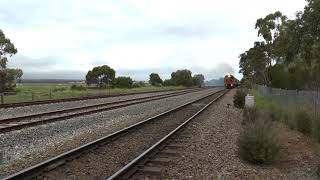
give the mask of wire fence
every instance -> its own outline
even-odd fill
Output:
[[[284,90],[286,89],[273,88],[265,86],[260,85],[256,85],[256,88],[259,93],[264,96],[272,98],[273,100],[293,111],[293,112],[299,110],[304,110],[309,112],[316,116],[320,115],[320,88],[316,91],[296,90]]]

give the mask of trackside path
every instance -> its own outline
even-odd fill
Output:
[[[232,90],[197,117],[173,140],[173,145],[178,142],[183,148],[176,150],[179,152],[177,156],[170,157],[170,163],[162,165],[158,164],[154,165],[161,167],[161,173],[154,175],[142,173],[135,174],[131,179],[226,179],[316,179],[316,175],[317,163],[319,159],[315,156],[311,146],[311,140],[296,131],[292,131],[280,124],[279,126],[281,134],[283,147],[282,150],[282,156],[278,162],[270,166],[257,166],[249,164],[241,160],[237,152],[237,140],[242,130],[241,124],[242,120],[241,110],[233,107],[233,96],[236,90]],[[228,103],[231,106],[228,108]]]

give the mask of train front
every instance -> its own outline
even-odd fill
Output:
[[[235,87],[235,80],[234,76],[233,76],[229,74],[227,74],[224,78],[224,84],[227,89],[230,89]]]

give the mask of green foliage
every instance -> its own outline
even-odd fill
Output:
[[[99,66],[95,67],[87,73],[86,77],[86,81],[87,85],[95,85],[100,88],[103,88],[108,86],[110,87],[114,83],[115,77],[115,70],[106,65],[102,65],[104,66]]]
[[[281,107],[274,105],[270,105],[266,108],[266,112],[269,118],[273,121],[281,121],[283,113],[283,111]]]
[[[205,78],[204,77],[202,74],[197,74],[193,76],[193,85],[196,86],[201,87],[204,83]]]
[[[256,164],[271,164],[279,158],[280,150],[280,145],[279,141],[274,124],[267,120],[258,119],[249,124],[248,126],[241,135],[238,142],[239,150],[240,157],[244,160]]]
[[[174,85],[171,80],[172,79],[166,79],[165,81],[164,79],[163,85],[166,86],[173,86]]]
[[[54,87],[56,88],[52,89],[52,92],[62,92],[67,90],[67,88],[65,87]]]
[[[259,115],[259,109],[255,106],[253,107],[245,107],[243,111],[243,123],[241,123],[245,125],[254,123],[254,122],[257,118]]]
[[[142,81],[137,81],[139,82],[135,81],[134,81],[132,85],[132,88],[136,88],[145,87],[146,86],[144,82]]]
[[[119,88],[132,88],[133,82],[133,80],[129,77],[120,76],[116,78],[115,82],[115,86]]]
[[[86,89],[87,88],[81,85],[77,85],[73,84],[70,88],[70,90],[81,91],[85,91]]]
[[[307,0],[307,4],[303,12],[297,12],[295,19],[289,19],[280,12],[275,12],[257,20],[255,29],[256,28],[259,36],[260,36],[265,40],[261,42],[255,42],[254,47],[243,53],[239,56],[240,60],[240,72],[243,73],[244,77],[252,82],[259,84],[264,84],[273,87],[289,89],[316,89],[320,84],[320,77],[318,73],[320,69],[320,24],[320,2],[317,0]]]
[[[23,73],[21,69],[11,69],[7,68],[8,57],[10,57],[18,52],[14,45],[10,40],[11,39],[6,38],[2,30],[0,30],[0,92],[13,91],[16,82],[20,82],[22,77]]]
[[[248,79],[244,78],[242,78],[240,82],[241,87],[245,89],[252,89],[252,85],[250,81]]]
[[[240,108],[244,108],[245,104],[245,97],[247,93],[244,90],[240,89],[238,90],[237,90],[233,98],[233,102],[235,107]]]
[[[154,86],[158,86],[162,84],[163,82],[159,75],[160,74],[155,73],[151,73],[149,77],[149,83]]]
[[[189,87],[193,85],[193,83],[192,72],[189,70],[186,69],[182,70],[177,70],[176,72],[172,72],[171,77],[171,82],[173,85],[180,86],[184,86]]]
[[[296,125],[297,130],[301,132],[306,134],[310,134],[311,130],[312,122],[312,118],[309,113],[305,112],[307,111],[300,110],[298,111],[297,111],[294,118],[295,118]]]

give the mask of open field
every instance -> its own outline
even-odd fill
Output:
[[[73,83],[23,83],[18,85],[17,86],[17,95],[12,95],[4,96],[4,103],[10,103],[23,102],[40,100],[57,99],[62,98],[79,97],[84,96],[107,95],[112,95],[128,93],[148,92],[164,90],[168,90],[181,89],[185,87],[179,86],[170,86],[162,87],[148,86],[128,89],[124,88],[102,89],[97,89],[91,87],[81,91],[77,90],[72,90],[70,89]],[[76,84],[81,85],[86,86],[83,84]]]

